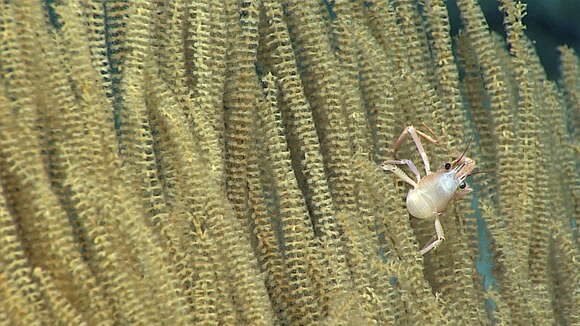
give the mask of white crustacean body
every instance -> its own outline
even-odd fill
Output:
[[[381,165],[382,169],[392,172],[404,181],[414,187],[407,193],[406,204],[407,209],[412,216],[422,219],[434,219],[437,238],[419,251],[424,254],[437,247],[445,240],[443,229],[439,218],[454,198],[463,197],[472,191],[465,181],[468,176],[472,175],[471,171],[475,168],[475,162],[471,159],[464,155],[468,148],[453,161],[445,163],[435,172],[431,172],[429,159],[420,141],[420,136],[432,143],[439,144],[436,140],[428,135],[417,130],[412,126],[408,126],[403,131],[393,146],[393,156],[408,134],[412,137],[424,164],[426,175],[422,177],[413,162],[409,160],[386,160]],[[396,165],[407,165],[416,177],[416,181],[412,179]]]
[[[462,180],[455,177],[456,173],[452,172],[438,172],[428,175],[421,179],[416,188],[410,190],[406,199],[406,206],[410,214],[421,219],[431,219],[436,217],[440,213],[444,212],[450,202],[461,184]]]

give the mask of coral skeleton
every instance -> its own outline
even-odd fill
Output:
[[[306,1],[302,0],[76,1],[9,0],[0,2],[0,325],[252,325],[580,325],[580,257],[577,222],[579,214],[578,126],[580,119],[580,70],[578,53],[566,46],[558,48],[561,60],[561,79],[549,80],[522,23],[525,6],[513,0],[499,0],[507,37],[491,33],[477,0],[456,0],[461,18],[461,32],[452,35],[445,1],[365,0]],[[450,204],[440,222],[447,238],[443,245],[423,256],[419,249],[433,238],[433,220],[412,218],[404,205],[409,186],[379,168],[380,163],[391,159],[391,145],[405,126],[426,124],[437,132],[439,145],[424,143],[434,166],[457,158],[445,148],[464,148],[472,138],[469,155],[486,174],[469,180],[472,192]],[[421,162],[416,150],[406,142],[397,150],[401,158]]]

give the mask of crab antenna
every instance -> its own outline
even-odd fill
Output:
[[[480,171],[482,170],[471,173],[467,175],[468,177],[471,176],[483,173],[490,173],[487,171]]]
[[[461,160],[464,156],[467,151],[468,150],[473,139],[473,137],[472,136],[469,140],[469,141],[466,147],[459,157],[458,158],[454,163],[454,165],[460,162]]]

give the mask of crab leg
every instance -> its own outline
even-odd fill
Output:
[[[380,166],[380,168],[386,171],[390,171],[396,175],[401,179],[411,185],[415,188],[417,187],[417,183],[416,183],[402,170],[398,167],[394,165],[383,162]]]
[[[382,163],[385,164],[390,164],[407,165],[410,169],[415,175],[417,180],[417,184],[421,179],[420,174],[417,168],[413,162],[410,160],[404,159],[402,160],[387,160]]]
[[[420,253],[423,255],[430,251],[430,250],[435,249],[445,240],[444,232],[438,216],[436,216],[435,219],[435,228],[437,236],[437,239],[436,239],[428,245],[422,249],[421,249]]]
[[[407,126],[403,131],[393,146],[393,154],[395,155],[397,151],[408,134],[410,134],[418,150],[424,164],[426,173],[427,175],[431,174],[429,159],[421,142],[419,136],[423,137],[423,138],[432,143],[437,144],[439,143],[434,139],[428,135],[422,132],[417,130],[412,126]]]

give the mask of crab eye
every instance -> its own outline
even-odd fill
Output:
[[[449,170],[451,168],[451,164],[448,162],[444,164],[444,166],[445,170]]]
[[[460,184],[459,187],[461,189],[465,189],[466,187],[466,183],[464,182]]]

